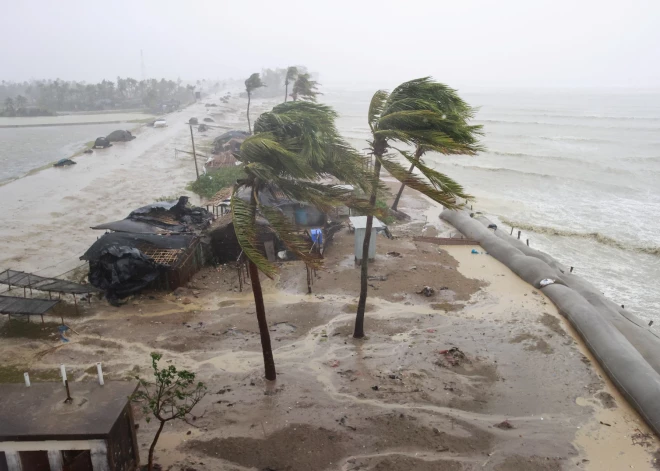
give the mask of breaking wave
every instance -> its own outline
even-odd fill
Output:
[[[598,232],[582,232],[562,229],[546,226],[541,226],[510,220],[504,217],[498,217],[502,222],[517,229],[524,230],[555,236],[587,239],[595,241],[603,245],[607,245],[613,247],[623,250],[647,254],[656,256],[660,256],[660,246],[639,246],[626,243],[611,237],[602,234]]]

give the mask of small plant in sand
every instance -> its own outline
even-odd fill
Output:
[[[377,91],[372,98],[368,112],[368,122],[372,135],[370,150],[375,159],[369,203],[372,209],[368,212],[363,247],[363,257],[361,267],[361,287],[354,332],[354,338],[364,338],[364,319],[368,289],[368,257],[374,211],[376,207],[381,166],[404,185],[420,192],[447,208],[458,208],[456,198],[470,198],[461,185],[446,175],[428,167],[420,160],[422,154],[428,150],[446,154],[465,154],[472,155],[483,149],[478,145],[475,135],[480,133],[480,126],[468,126],[466,122],[471,113],[469,109],[459,110],[460,101],[455,91],[427,77],[405,82],[389,93],[383,90]],[[395,155],[389,152],[397,142],[417,149],[414,155],[404,151],[398,152],[419,170],[420,175],[412,173],[395,160]]]
[[[159,422],[159,427],[149,448],[147,471],[153,471],[153,458],[155,447],[166,422],[174,420],[186,420],[192,410],[201,400],[205,396],[207,388],[204,383],[195,381],[196,374],[185,370],[178,370],[173,364],[163,368],[158,367],[158,363],[163,355],[153,352],[151,356],[153,373],[153,382],[137,377],[139,384],[138,390],[133,394],[131,399],[142,406],[148,423],[153,415]]]
[[[247,113],[247,118],[249,130],[249,133],[252,134],[252,130],[250,120],[250,111],[251,95],[253,91],[257,89],[265,86],[261,79],[259,73],[253,73],[249,78],[245,80],[245,85],[248,98]]]

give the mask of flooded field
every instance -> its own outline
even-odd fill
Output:
[[[0,117],[0,183],[20,177],[35,169],[72,155],[86,147],[88,143],[117,129],[131,129],[137,126],[136,122],[152,117],[151,115],[140,113],[104,113],[106,114],[57,116],[22,118],[10,118]]]

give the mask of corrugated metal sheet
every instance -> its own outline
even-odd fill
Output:
[[[59,302],[59,300],[46,300],[42,299],[26,298],[7,296],[0,296],[0,313],[5,314],[36,315],[40,315],[45,313]]]
[[[82,294],[101,291],[90,285],[85,285],[73,282],[51,278],[47,278],[32,274],[8,269],[0,274],[0,283],[14,287],[24,287],[34,289],[41,291],[74,294]]]

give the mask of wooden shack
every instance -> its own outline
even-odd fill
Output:
[[[67,392],[62,382],[32,383],[29,387],[22,384],[0,384],[0,471],[136,471],[139,466],[139,453],[129,396],[135,391],[137,384],[133,382],[107,382],[103,385],[96,383],[70,383],[71,401],[67,401]]]

